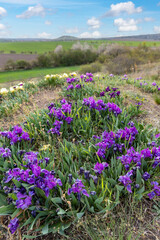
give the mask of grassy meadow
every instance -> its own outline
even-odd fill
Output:
[[[35,54],[41,54],[46,52],[53,51],[58,45],[62,45],[64,49],[68,50],[69,49],[71,48],[73,44],[77,42],[78,41],[48,41],[46,42],[38,41],[36,42],[0,42],[0,51],[2,51],[5,53],[11,53],[11,51],[13,51],[18,54],[24,53]],[[125,46],[137,47],[138,46],[141,44],[143,45],[144,42],[142,41],[119,41],[113,40],[115,41],[107,40],[88,40],[86,41],[82,40],[80,41],[83,45],[85,42],[94,47],[97,48],[102,44],[107,44],[116,43]],[[145,44],[149,47],[160,46],[160,42],[148,41],[146,41]]]
[[[79,70],[79,66],[73,66],[71,67],[62,67],[41,69],[37,69],[21,71],[5,72],[1,72],[0,75],[0,84],[3,83],[7,83],[13,81],[21,81],[29,79],[36,78],[40,79],[44,77],[45,75],[50,74],[59,74],[63,72],[70,73],[68,72],[77,71]]]

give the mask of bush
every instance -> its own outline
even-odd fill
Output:
[[[102,65],[100,63],[96,62],[94,62],[94,63],[86,65],[81,66],[79,72],[79,73],[84,74],[87,72],[92,72],[93,73],[100,72],[102,67]]]
[[[16,51],[11,50],[10,53],[12,54],[16,54]]]
[[[134,70],[135,70],[135,64],[138,64],[138,60],[137,59],[130,56],[126,54],[123,54],[118,56],[108,63],[107,62],[106,68],[108,71],[113,73],[114,74],[119,74],[128,73]]]
[[[8,71],[11,70],[15,70],[16,68],[16,63],[11,59],[9,59],[6,64],[4,68],[4,69]]]
[[[90,50],[82,50],[78,49],[74,50],[70,49],[72,50],[63,51],[63,52],[61,51],[57,53],[50,53],[49,56],[50,60],[51,58],[52,65],[56,67],[61,66],[69,66],[80,65],[89,63],[94,62],[97,58],[98,54]]]
[[[16,69],[22,69],[27,70],[32,69],[32,67],[30,63],[24,60],[20,60],[16,61],[15,65]]]
[[[45,54],[42,54],[38,56],[37,61],[37,65],[40,67],[51,67],[52,66],[50,57],[49,56]]]

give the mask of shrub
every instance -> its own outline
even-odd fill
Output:
[[[42,54],[38,56],[37,61],[37,65],[40,67],[51,67],[52,66],[50,57],[49,56],[45,54]]]
[[[81,66],[79,72],[79,73],[84,74],[87,72],[92,72],[93,73],[100,72],[102,67],[102,65],[100,63],[96,62],[94,62],[94,63],[86,65]]]
[[[12,50],[10,52],[11,54],[15,54],[17,52]]]
[[[154,97],[155,102],[159,105],[160,105],[160,95],[159,94],[155,94]]]
[[[106,68],[108,71],[113,73],[114,74],[119,74],[128,73],[134,70],[135,66],[138,62],[138,60],[126,54],[123,54],[118,56],[108,63],[107,62]]]
[[[16,61],[15,65],[16,69],[22,69],[27,70],[32,69],[32,67],[30,63],[24,60],[20,60]]]
[[[8,71],[9,70],[15,70],[16,68],[16,63],[11,59],[9,59],[6,64],[4,68],[4,69]]]

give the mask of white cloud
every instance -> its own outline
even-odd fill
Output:
[[[151,22],[155,20],[151,17],[145,17],[144,20],[146,22]]]
[[[0,7],[0,17],[4,17],[7,13],[6,9],[5,9],[2,7]]]
[[[126,2],[123,2],[115,4],[111,4],[110,9],[105,15],[107,17],[113,16],[117,16],[123,13],[126,13],[130,15],[131,14],[138,13],[142,12],[142,7],[138,7],[136,8],[134,3],[130,1]]]
[[[40,4],[35,5],[37,6],[32,6],[28,7],[28,9],[24,12],[21,14],[16,16],[17,18],[21,18],[26,19],[30,18],[34,16],[39,16],[44,17],[46,14],[46,9]]]
[[[132,19],[125,20],[121,18],[116,19],[114,21],[114,25],[118,27],[118,31],[120,32],[124,32],[137,31],[138,29],[137,24],[138,22],[136,20]]]
[[[39,38],[44,38],[44,39],[48,38],[52,38],[52,34],[44,32],[40,33],[38,33],[37,36]]]
[[[0,31],[7,29],[5,28],[7,27],[3,24],[0,24]]]
[[[87,32],[81,33],[79,37],[82,38],[97,38],[101,37],[101,33],[99,31],[95,31],[91,33],[89,32]]]
[[[45,23],[47,25],[51,25],[53,23],[50,21],[46,20]]]
[[[99,20],[97,18],[93,17],[89,19],[88,19],[87,23],[89,27],[93,29],[97,29],[100,28],[100,24],[101,24]]]
[[[10,29],[10,27],[3,25],[5,24],[0,23],[0,37],[9,37],[10,35],[9,27]]]
[[[65,32],[65,33],[70,34],[75,34],[79,32],[79,30],[76,26],[75,28],[66,29]]]
[[[160,33],[160,26],[154,26],[154,32],[156,33]]]

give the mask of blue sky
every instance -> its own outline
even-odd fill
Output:
[[[92,37],[96,38],[101,37],[124,36],[132,35],[160,33],[160,0],[135,0],[131,1],[91,0],[0,0],[0,38],[56,38],[65,35],[70,35],[83,38],[88,37]]]

